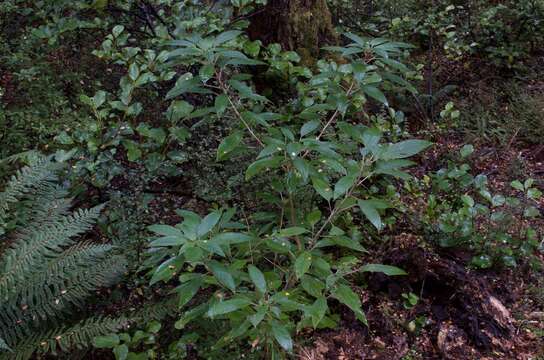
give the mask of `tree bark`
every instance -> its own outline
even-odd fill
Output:
[[[263,11],[252,17],[249,34],[252,39],[259,39],[266,45],[272,43],[280,43],[283,49],[297,51],[302,57],[304,62],[310,62],[317,57],[322,46],[328,44],[335,43],[337,39],[332,23],[332,19],[330,11],[325,0],[270,0]]]

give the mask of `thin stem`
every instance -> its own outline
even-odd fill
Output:
[[[329,119],[319,134],[316,138],[318,142],[324,134],[327,128],[333,123],[340,113],[340,109],[336,109],[332,116]],[[355,85],[355,81],[352,81],[352,82],[346,93],[347,96],[350,96],[353,90]],[[303,158],[307,156],[309,154],[310,150],[306,150],[302,157]]]
[[[236,115],[239,119],[244,125],[254,139],[258,142],[261,147],[265,147],[265,145],[264,144],[254,132],[249,125],[243,118],[241,114],[230,97],[228,93],[228,87],[223,83],[222,78],[222,71],[216,73],[216,76],[219,83],[221,89],[226,96],[228,100],[231,107]]]

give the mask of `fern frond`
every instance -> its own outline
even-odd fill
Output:
[[[3,192],[0,193],[0,222],[3,222],[6,218],[7,212],[10,208],[10,205],[18,201],[19,198],[32,190],[57,179],[56,173],[64,166],[62,163],[56,163],[51,161],[51,157],[39,157],[32,165],[24,167],[11,177],[6,186]]]
[[[5,164],[3,163],[11,164],[20,161],[26,161],[32,163],[36,161],[38,159],[43,156],[42,154],[35,150],[30,150],[26,151],[9,156],[0,160],[0,164]]]
[[[104,317],[90,318],[71,327],[64,327],[41,334],[35,334],[17,343],[13,348],[13,353],[0,353],[0,360],[27,360],[36,352],[44,353],[49,352],[55,353],[67,351],[73,348],[81,348],[89,346],[93,338],[97,336],[104,335],[114,332],[128,324],[129,320],[123,317],[118,318]]]
[[[85,300],[95,292],[99,287],[108,286],[117,281],[126,268],[125,258],[117,256],[105,256],[112,246],[106,245],[95,245],[88,244],[78,244],[64,252],[62,256],[49,262],[48,266],[34,273],[34,277],[30,278],[14,293],[0,305],[0,327],[11,330],[7,332],[0,331],[9,340],[26,336],[33,327],[44,321],[50,324],[58,324],[75,307],[82,307]]]
[[[11,239],[6,244],[8,249],[0,255],[0,359],[27,359],[37,352],[54,351],[87,346],[93,337],[112,332],[127,322],[126,318],[102,318],[85,320],[73,325],[79,319],[85,318],[85,313],[78,314],[75,308],[84,309],[85,302],[98,288],[114,284],[125,270],[126,265],[124,257],[110,255],[112,246],[84,241],[77,241],[76,237],[91,229],[99,216],[102,206],[89,209],[72,211],[67,189],[58,185],[56,175],[63,165],[52,161],[50,157],[37,155],[35,159],[28,159],[29,166],[23,168],[14,175],[0,194],[0,239]]]
[[[91,229],[94,223],[98,217],[103,206],[98,206],[93,208],[84,210],[80,209],[68,216],[61,216],[56,220],[46,224],[30,224],[28,228],[19,236],[8,250],[0,262],[0,299],[6,297],[8,291],[12,291],[19,284],[27,279],[43,258],[54,258],[59,256],[62,252],[62,247],[72,245],[74,241],[73,237],[80,235]]]

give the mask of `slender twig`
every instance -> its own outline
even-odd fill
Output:
[[[329,119],[316,138],[318,142],[324,134],[327,128],[333,123],[340,113],[340,109],[336,109],[335,111]],[[355,81],[353,81],[347,91],[346,95],[349,97],[351,94],[355,85]],[[304,158],[310,153],[310,149],[306,150],[302,156],[302,158]]]
[[[228,100],[231,107],[236,115],[239,119],[244,125],[254,139],[258,142],[261,147],[265,147],[265,145],[264,144],[254,132],[249,125],[244,119],[234,103],[228,94],[228,87],[223,83],[222,79],[222,75],[221,71],[217,73],[216,72],[216,76],[220,86],[223,92],[226,96]]]

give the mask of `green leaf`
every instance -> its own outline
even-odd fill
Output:
[[[322,296],[322,293],[325,288],[325,285],[319,280],[311,276],[307,275],[304,275],[301,281],[301,284],[304,290],[309,294],[317,298],[318,297]]]
[[[389,145],[386,150],[382,155],[382,159],[387,160],[394,159],[398,159],[410,157],[420,152],[429,147],[433,143],[423,140],[407,140],[402,142]]]
[[[242,298],[236,298],[227,300],[213,304],[209,309],[207,313],[208,317],[212,318],[221,315],[236,311],[243,308],[247,307],[251,303],[248,299]]]
[[[215,261],[209,263],[210,269],[217,281],[225,286],[233,292],[236,290],[236,285],[233,277],[227,268],[221,264]]]
[[[266,280],[263,273],[256,267],[253,265],[249,265],[248,268],[249,277],[255,286],[258,291],[264,294],[267,290],[267,287]]]
[[[467,144],[462,147],[460,151],[460,154],[462,158],[465,158],[471,155],[474,151],[474,146],[470,144]]]
[[[254,237],[246,234],[238,233],[232,233],[228,232],[230,233],[222,233],[215,235],[212,239],[212,241],[217,243],[221,245],[225,245],[238,244],[247,242],[251,241]]]
[[[379,129],[375,128],[369,128],[364,131],[362,136],[362,140],[364,145],[371,150],[376,148],[378,145],[382,137],[382,133]]]
[[[492,206],[497,207],[504,205],[504,204],[506,201],[505,197],[502,195],[494,195],[491,200]]]
[[[376,207],[374,203],[370,200],[359,200],[358,205],[360,209],[365,216],[374,226],[377,230],[382,230],[383,226],[382,222],[381,217],[376,209]]]
[[[524,217],[528,218],[532,218],[540,216],[540,212],[536,207],[532,206],[531,206],[524,210]]]
[[[159,224],[155,225],[152,225],[147,228],[150,231],[160,235],[166,236],[183,237],[183,233],[178,229],[174,227],[169,225],[164,225]]]
[[[305,182],[306,181],[311,171],[311,167],[309,163],[304,159],[300,157],[296,157],[293,161],[293,164],[296,169],[299,173]]]
[[[206,216],[201,222],[198,227],[197,234],[199,237],[203,236],[207,234],[216,226],[219,221],[221,217],[222,213],[221,211],[214,211]]]
[[[403,270],[397,267],[393,266],[386,265],[380,264],[367,264],[361,268],[362,273],[363,272],[378,272],[383,273],[389,276],[394,276],[407,275],[407,273]]]
[[[228,154],[234,150],[240,143],[243,137],[243,133],[237,131],[225,138],[223,140],[219,146],[217,152],[217,160],[220,161],[226,159]]]
[[[356,180],[357,180],[357,176],[355,174],[351,174],[343,177],[335,184],[333,199],[336,199],[343,195],[354,185]]]
[[[366,85],[362,87],[363,92],[369,96],[387,106],[389,106],[386,98],[384,94],[377,88],[373,86],[369,85]]]
[[[308,230],[304,228],[300,227],[290,227],[288,228],[282,229],[278,234],[279,237],[290,237],[300,235],[305,233],[309,231]]]
[[[111,335],[99,336],[95,337],[93,340],[93,346],[97,348],[113,348],[119,344],[120,342],[119,336],[116,334],[109,334]]]
[[[223,94],[217,96],[214,103],[215,111],[218,115],[219,115],[223,114],[226,110],[229,104],[229,99],[227,95]]]
[[[357,318],[366,325],[367,325],[366,317],[363,311],[361,306],[361,302],[357,294],[353,292],[353,291],[348,285],[340,284],[331,295],[339,301],[350,308],[355,314]]]
[[[156,283],[160,281],[167,281],[171,279],[176,272],[180,269],[183,262],[183,257],[179,256],[177,257],[168,259],[162,263],[156,268],[150,281],[150,285],[154,285]]]
[[[136,142],[128,140],[124,140],[126,141],[123,141],[123,145],[127,151],[127,157],[130,162],[132,162],[136,161],[141,158],[142,154],[142,152],[139,147],[139,146]]]
[[[272,321],[271,326],[272,334],[280,346],[286,351],[291,352],[293,348],[293,343],[291,337],[287,328],[277,321]]]
[[[221,33],[215,38],[214,45],[217,46],[221,45],[238,37],[242,32],[238,30],[229,30],[231,31],[226,31]]]
[[[310,226],[314,227],[316,223],[319,222],[322,216],[321,210],[317,209],[313,211],[306,216],[306,219]]]
[[[132,63],[129,67],[129,73],[128,73],[131,80],[136,81],[138,78],[140,74],[140,70],[137,64],[136,63]]]
[[[517,189],[515,190],[523,191],[525,190],[523,185],[520,181],[516,180],[514,181],[512,181],[511,184],[512,188]]]
[[[191,280],[186,283],[179,286],[174,290],[179,294],[178,303],[178,309],[180,309],[184,306],[196,295],[200,288],[202,282],[200,278],[195,279]]]
[[[533,200],[537,200],[542,196],[542,192],[539,190],[535,188],[531,188],[527,190],[527,196],[528,198]]]
[[[301,128],[300,132],[300,136],[303,137],[311,133],[319,127],[321,123],[319,122],[321,121],[313,120],[304,124]]]
[[[313,187],[319,195],[321,195],[325,200],[329,201],[332,199],[333,193],[328,182],[324,179],[320,177],[312,177],[312,183]]]
[[[113,349],[113,350],[116,360],[126,360],[128,355],[129,350],[127,345],[126,344],[122,344],[117,346]]]
[[[321,321],[325,315],[328,309],[328,306],[327,301],[325,297],[321,296],[310,306],[308,308],[308,312],[312,320],[312,324],[315,329]]]
[[[312,263],[312,256],[309,252],[305,251],[300,254],[297,258],[294,265],[295,269],[295,272],[297,279],[300,279],[309,269]]]
[[[166,113],[168,119],[173,122],[176,122],[190,114],[194,110],[194,106],[187,102],[182,100],[177,100],[172,102],[168,109]]]
[[[182,245],[186,242],[186,238],[179,236],[164,236],[153,241],[148,245],[151,247],[163,247],[178,246]]]
[[[256,94],[253,91],[249,86],[242,82],[235,80],[229,80],[229,84],[236,90],[237,90],[241,98],[248,98],[252,100],[259,101],[267,101],[266,97]]]
[[[266,315],[267,311],[267,307],[265,306],[260,306],[257,312],[254,314],[248,317],[249,320],[255,328],[260,324]]]
[[[273,156],[266,158],[260,159],[250,164],[246,171],[245,176],[246,181],[250,179],[263,171],[271,169],[278,167],[282,160],[282,158],[278,156]]]

